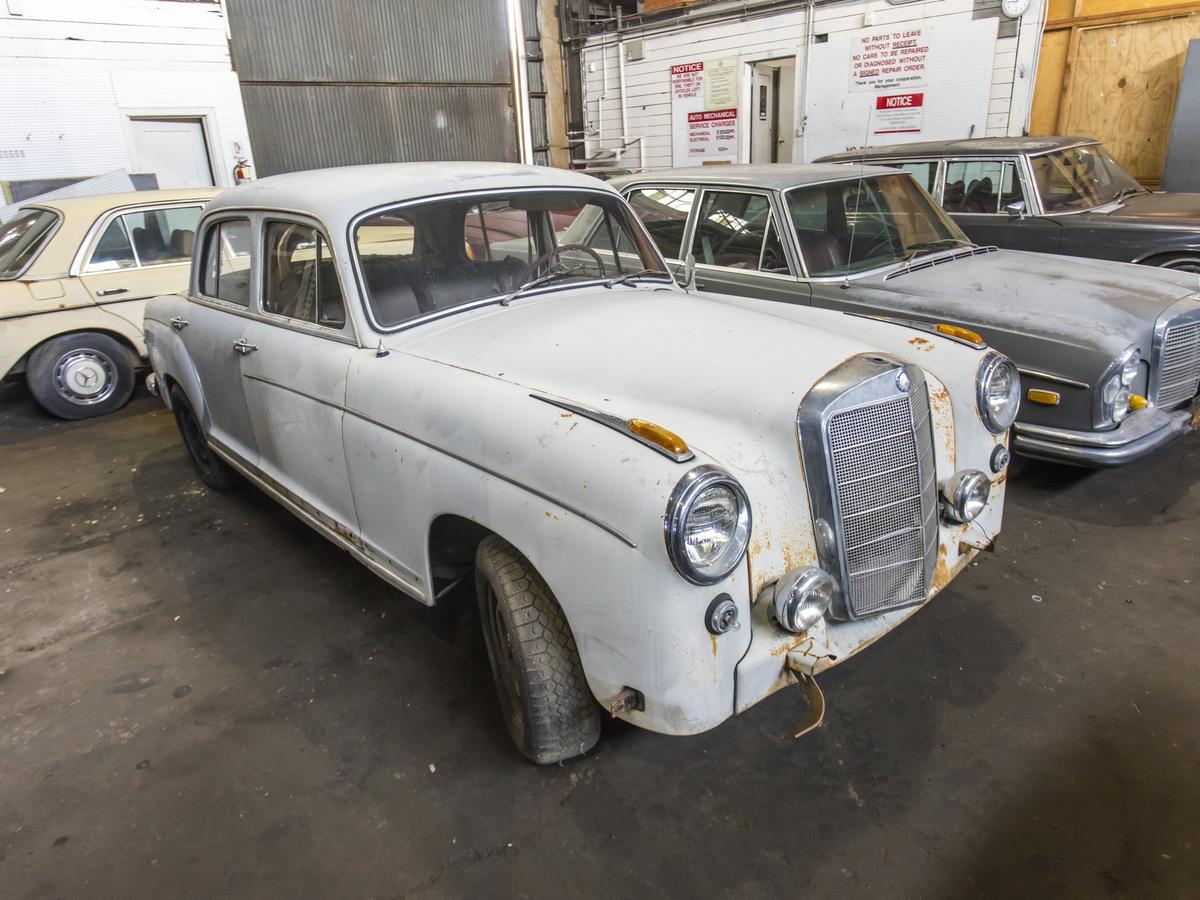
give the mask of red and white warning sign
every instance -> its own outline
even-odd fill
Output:
[[[872,122],[872,130],[875,135],[914,133],[920,132],[922,127],[924,106],[924,92],[904,94],[882,95],[877,97]]]
[[[722,162],[736,162],[738,154],[738,138],[737,81],[738,63],[736,58],[718,58],[673,65],[670,69],[672,104],[672,164],[682,166]]]

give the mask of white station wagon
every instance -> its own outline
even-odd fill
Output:
[[[943,589],[1000,530],[1008,436],[1020,393],[1013,363],[977,342],[865,317],[692,292],[679,286],[623,198],[601,182],[580,174],[487,162],[358,167],[271,177],[218,195],[200,221],[190,291],[150,301],[145,315],[153,387],[175,413],[187,449],[203,481],[220,490],[244,476],[404,593],[431,605],[466,578],[476,585],[485,638],[508,730],[522,753],[541,764],[585,753],[598,739],[601,709],[656,732],[680,735],[705,731],[797,680],[816,698],[813,677],[887,633]]]

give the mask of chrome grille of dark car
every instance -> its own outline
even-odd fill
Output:
[[[1159,359],[1160,369],[1156,402],[1160,408],[1168,409],[1194,397],[1200,387],[1200,320],[1167,327],[1165,333]]]
[[[936,484],[928,394],[924,383],[917,383],[910,392],[834,413],[829,420],[827,433],[834,491],[844,545],[844,592],[847,609],[855,619],[923,601],[928,594],[936,561],[938,530]]]

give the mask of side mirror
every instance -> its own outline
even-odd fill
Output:
[[[1026,205],[1024,200],[1018,200],[1004,207],[1005,212],[1011,217],[1022,219],[1026,217]]]
[[[683,274],[683,286],[685,290],[690,291],[695,290],[695,283],[696,277],[695,272],[696,262],[694,254],[690,253],[686,256]]]

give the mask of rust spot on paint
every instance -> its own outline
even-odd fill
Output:
[[[559,521],[559,516],[555,515],[550,511],[548,510],[543,514],[548,518],[555,521]]]
[[[710,638],[712,653],[712,657],[716,658],[718,654],[718,650],[717,637],[710,634]]]
[[[948,549],[944,543],[940,543],[938,549],[937,561],[933,581],[933,587],[935,591],[944,587],[949,583],[953,576],[947,563]]]
[[[933,350],[933,344],[928,340],[919,336],[915,336],[909,339],[908,343],[920,350],[928,352]]]

